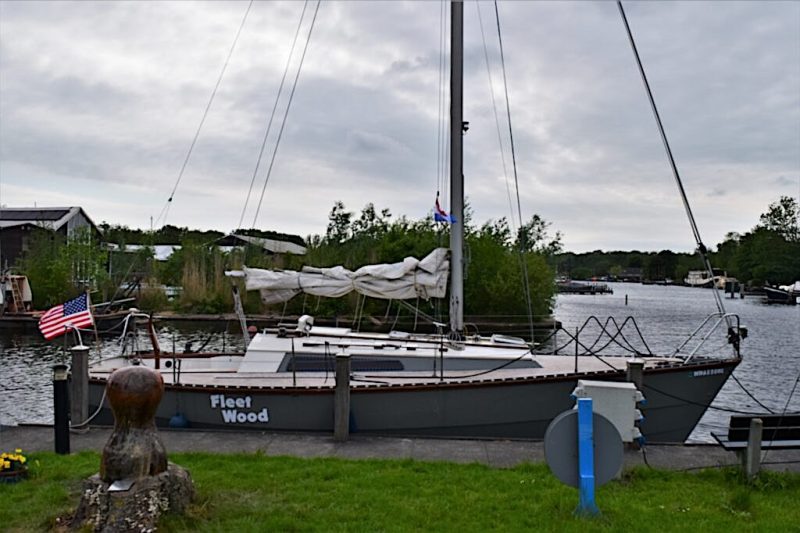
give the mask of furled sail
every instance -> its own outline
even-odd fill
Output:
[[[392,299],[441,298],[445,296],[449,269],[448,252],[447,248],[437,248],[421,260],[409,256],[399,263],[370,265],[364,266],[355,271],[351,271],[341,266],[325,268],[303,267],[301,271],[266,270],[244,267],[243,272],[232,272],[228,275],[245,276],[246,290],[259,290],[263,302],[268,304],[284,302],[303,292],[311,295],[331,297],[340,297],[352,291],[375,298]]]

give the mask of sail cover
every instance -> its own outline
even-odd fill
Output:
[[[449,270],[448,249],[439,247],[421,260],[409,256],[400,263],[368,265],[352,271],[340,266],[326,268],[304,267],[299,271],[268,270],[243,267],[247,290],[259,290],[263,302],[267,304],[285,302],[301,292],[312,295],[331,297],[341,297],[352,291],[375,298],[392,299],[440,298],[445,297]],[[229,274],[234,276],[243,275],[237,272]]]

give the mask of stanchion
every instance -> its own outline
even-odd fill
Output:
[[[69,422],[69,412],[70,408],[69,404],[68,387],[68,367],[64,364],[53,365],[54,414],[54,429],[55,453],[60,454],[70,454]]]

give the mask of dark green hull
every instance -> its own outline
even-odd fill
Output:
[[[608,371],[559,376],[518,377],[499,380],[473,379],[455,383],[425,383],[413,385],[355,384],[351,391],[350,432],[391,435],[485,438],[542,439],[549,423],[560,413],[575,406],[571,394],[579,379],[624,381],[624,372]],[[194,428],[300,432],[332,432],[334,421],[334,393],[332,377],[324,386],[304,388],[256,387],[217,387],[168,384],[157,413],[157,424],[166,427],[177,412]],[[740,360],[723,360],[710,360],[646,370],[644,377],[645,404],[642,408],[645,418],[639,426],[648,442],[684,442]],[[95,411],[103,395],[104,380],[92,379],[90,385],[90,413]],[[94,424],[113,424],[113,418],[106,404]]]

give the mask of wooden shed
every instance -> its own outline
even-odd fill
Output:
[[[67,238],[80,228],[88,227],[95,237],[100,241],[102,236],[98,228],[81,207],[50,207],[16,208],[0,207],[0,270],[4,271],[14,266],[22,255],[29,249],[32,237],[38,232],[49,232]]]

